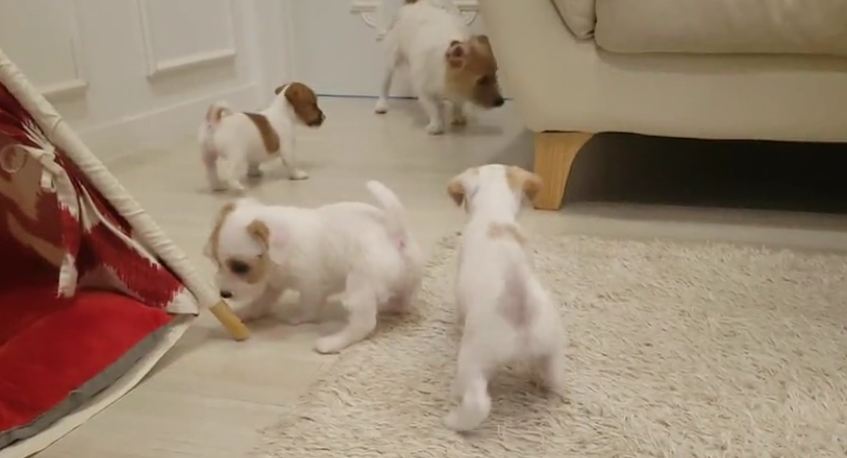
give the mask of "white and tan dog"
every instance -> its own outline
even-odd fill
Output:
[[[458,314],[463,330],[453,394],[460,404],[445,417],[445,426],[458,431],[467,431],[475,428],[488,417],[491,406],[487,385],[497,368],[507,363],[522,362],[531,364],[547,388],[558,393],[562,379],[564,331],[556,305],[534,274],[525,238],[516,220],[525,196],[531,198],[541,189],[541,181],[538,176],[514,166],[487,165],[469,169],[452,179],[448,186],[448,192],[458,205],[464,205],[470,217],[464,229],[456,286]]]
[[[256,177],[260,175],[260,164],[280,159],[286,168],[292,180],[308,179],[307,173],[297,167],[295,155],[295,124],[300,123],[312,127],[320,126],[325,118],[317,103],[317,98],[312,89],[302,83],[294,82],[277,88],[272,102],[268,108],[257,113],[247,112],[233,112],[225,103],[219,102],[209,106],[204,123],[199,128],[198,139],[202,148],[202,156],[210,186],[217,191],[230,190],[242,193],[244,187],[241,181],[245,176]],[[223,167],[223,178],[219,173],[219,162]]]
[[[464,105],[469,102],[484,108],[500,107],[504,104],[497,78],[497,63],[486,35],[472,35],[455,6],[447,7],[437,5],[431,0],[406,0],[385,38],[386,56],[386,69],[375,111],[380,114],[388,112],[387,100],[394,72],[397,66],[408,64],[413,90],[429,119],[426,129],[431,135],[444,133],[444,121],[441,108],[442,101],[447,100],[452,104],[452,123],[458,125],[466,124]]]
[[[318,339],[314,348],[321,353],[335,353],[367,337],[376,327],[378,311],[401,312],[409,306],[420,282],[422,271],[422,255],[417,243],[405,225],[403,207],[394,193],[379,182],[371,181],[366,185],[379,206],[355,202],[336,203],[312,209],[265,205],[250,199],[241,199],[222,208],[206,247],[206,254],[218,265],[217,282],[222,297],[249,302],[238,314],[246,321],[266,315],[285,290],[294,290],[300,293],[299,311],[287,321],[293,324],[314,321],[329,296],[341,294],[341,303],[349,313],[348,321],[343,329],[334,334]]]

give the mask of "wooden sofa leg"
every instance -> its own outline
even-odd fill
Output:
[[[542,132],[535,135],[535,143],[534,170],[543,180],[543,188],[536,196],[534,203],[536,208],[546,210],[557,210],[561,207],[568,178],[573,161],[584,144],[593,136],[589,133],[577,132]]]
[[[226,329],[235,340],[240,341],[247,339],[250,335],[250,331],[239,318],[238,318],[225,301],[221,301],[209,308],[213,314]]]

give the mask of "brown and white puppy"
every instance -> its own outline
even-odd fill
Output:
[[[300,293],[300,308],[287,322],[294,324],[315,320],[328,297],[340,295],[342,305],[349,313],[346,325],[336,333],[318,339],[314,348],[321,353],[333,353],[365,338],[375,329],[379,311],[402,311],[410,306],[421,279],[422,255],[414,238],[406,226],[403,206],[395,194],[380,182],[371,181],[366,184],[377,205],[354,202],[341,202],[314,208],[305,208],[265,205],[250,199],[243,199],[222,208],[206,247],[206,253],[218,267],[216,282],[223,297],[248,304],[237,312],[245,321],[266,315],[286,289]]]
[[[255,177],[261,175],[259,164],[280,159],[288,171],[289,177],[294,180],[305,179],[309,176],[295,165],[295,124],[303,124],[312,127],[319,127],[326,118],[320,108],[314,91],[303,83],[294,82],[275,89],[275,97],[269,107],[257,113],[247,112],[233,112],[225,103],[219,102],[211,105],[207,111],[205,122],[201,125],[198,136],[202,149],[202,156],[210,185],[215,191],[229,190],[241,192],[245,189],[240,180],[246,176]],[[224,174],[220,176],[218,165],[224,163]]]
[[[386,70],[375,112],[380,114],[388,111],[387,99],[394,71],[398,65],[408,64],[414,90],[422,107],[430,119],[426,129],[431,134],[441,134],[444,130],[444,122],[441,110],[441,101],[446,100],[452,104],[452,123],[459,125],[466,123],[464,107],[467,102],[487,109],[504,105],[497,78],[497,63],[486,35],[472,35],[457,9],[450,4],[442,5],[434,0],[407,0],[385,38],[386,52]]]
[[[445,424],[451,429],[465,431],[476,428],[489,414],[492,402],[488,392],[489,381],[499,367],[514,362],[530,362],[548,388],[558,392],[562,378],[564,329],[555,303],[534,273],[525,237],[516,220],[524,199],[533,197],[542,187],[538,176],[517,167],[495,164],[469,169],[452,179],[448,185],[448,192],[458,205],[464,205],[469,217],[464,229],[456,282],[458,315],[463,328],[453,392],[460,404],[445,417]]]

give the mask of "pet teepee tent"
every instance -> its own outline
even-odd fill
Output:
[[[0,50],[0,457],[25,456],[39,451],[130,390],[182,334],[200,308],[209,307],[237,340],[247,338],[248,332],[210,285],[197,275],[185,256],[164,234],[5,55]]]

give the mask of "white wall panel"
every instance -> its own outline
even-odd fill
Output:
[[[23,70],[34,84],[49,98],[54,99],[81,95],[87,87],[85,66],[79,33],[77,12],[73,0],[0,0],[0,45],[4,50]]]
[[[200,65],[230,61],[237,55],[234,21],[235,6],[231,0],[136,0],[149,77]]]

